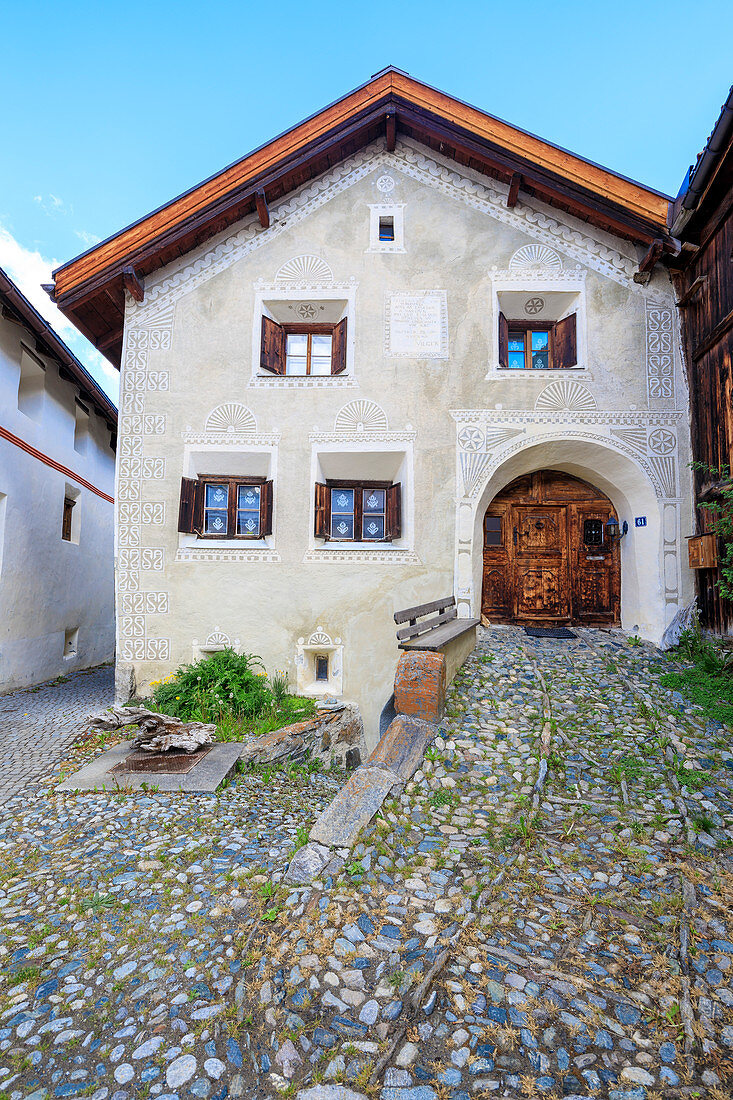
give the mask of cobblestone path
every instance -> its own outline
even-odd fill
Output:
[[[63,796],[45,792],[0,814],[0,1094],[16,1100],[85,1095],[95,1099],[271,1096],[337,1085],[383,1100],[459,1100],[487,1096],[608,1096],[612,1100],[729,1096],[733,1039],[733,875],[733,764],[728,731],[708,724],[657,683],[655,665],[669,667],[654,650],[599,632],[583,632],[572,642],[533,642],[518,630],[486,631],[450,693],[448,715],[420,773],[380,811],[354,851],[332,861],[321,881],[293,889],[281,883],[291,852],[339,785],[333,777],[303,772],[243,776],[216,797],[95,793]]]
[[[301,1035],[288,1056],[300,1059],[294,1079],[345,1083],[358,1092],[380,1087],[382,1100],[467,1100],[472,1096],[605,1096],[621,1100],[683,1095],[729,1097],[733,1040],[733,936],[730,928],[733,765],[728,732],[705,723],[660,686],[651,666],[663,663],[656,651],[604,633],[579,631],[575,642],[533,641],[516,629],[486,631],[451,694],[449,714],[423,768],[371,826],[338,878],[304,889],[296,898],[313,916],[268,943],[249,997],[260,1000],[270,1050],[253,1057],[272,1092],[286,1084],[275,1050],[288,1032]]]
[[[62,681],[55,681],[0,696],[0,743],[2,747],[2,764],[0,768],[0,802],[37,783],[40,778],[48,773],[60,756],[78,736],[80,727],[89,715],[109,705],[114,699],[114,671],[111,665],[76,672]]]

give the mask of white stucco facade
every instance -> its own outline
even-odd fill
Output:
[[[308,654],[329,646],[339,674],[330,689],[362,707],[369,741],[376,740],[379,713],[389,699],[397,654],[393,611],[454,593],[463,617],[480,613],[483,515],[495,494],[520,474],[551,467],[581,477],[605,492],[630,530],[621,545],[622,626],[656,642],[692,587],[683,552],[691,524],[687,400],[669,277],[659,269],[645,286],[633,281],[640,257],[635,247],[530,199],[507,209],[505,187],[404,141],[391,153],[370,147],[272,208],[269,229],[250,219],[146,279],[143,303],[128,298],[123,356],[117,498],[118,686],[123,697],[133,684],[139,691],[208,645],[231,643],[262,657],[268,669],[287,668],[291,682],[314,690]],[[212,541],[177,532],[180,481],[208,474],[261,476],[273,481],[273,533],[252,543]],[[272,377],[259,369],[260,316],[301,305],[328,319],[349,318],[345,373],[325,378]],[[389,544],[325,543],[314,536],[314,483],[337,478],[399,481],[402,487],[402,537]],[[573,369],[508,371],[498,365],[498,316],[532,298],[556,317],[576,312],[579,356]],[[375,237],[375,209],[395,212],[399,247],[381,249]]]
[[[114,655],[113,506],[115,456],[110,444],[110,429],[92,405],[78,404],[79,387],[71,380],[60,377],[58,362],[38,351],[31,332],[0,315],[0,475],[0,693],[41,682],[110,660]],[[62,538],[64,499],[73,500],[70,540]]]

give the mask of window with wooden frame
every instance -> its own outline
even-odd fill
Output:
[[[576,313],[571,314],[555,323],[507,320],[504,314],[499,313],[499,366],[505,369],[561,369],[577,365],[577,334]]]
[[[401,537],[401,483],[361,481],[329,481],[325,483],[317,483],[315,487],[315,536],[329,541],[358,542],[379,542],[392,541]]]
[[[272,482],[262,478],[206,475],[198,479],[182,478],[181,485],[178,531],[182,533],[195,534],[200,538],[213,539],[260,539],[272,533],[272,509],[273,501]]]
[[[263,315],[262,324],[260,368],[273,375],[303,377],[316,376],[320,377],[340,375],[346,368],[346,341],[347,321],[345,317],[336,324],[324,323],[279,323]]]
[[[72,519],[73,511],[76,501],[65,496],[63,508],[62,531],[62,540],[72,542]]]

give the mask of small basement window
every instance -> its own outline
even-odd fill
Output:
[[[72,658],[77,656],[78,648],[78,637],[79,629],[77,627],[65,631],[63,658]]]
[[[329,659],[328,655],[319,654],[315,656],[315,680],[318,682],[327,682],[329,678]]]
[[[379,217],[379,223],[378,238],[380,242],[393,242],[395,239],[394,215],[385,215]]]
[[[316,487],[315,508],[315,536],[332,541],[355,542],[379,542],[392,541],[401,537],[401,485],[384,482],[329,482],[325,484],[318,483]]]
[[[179,532],[195,534],[200,538],[221,539],[258,539],[272,533],[272,482],[264,479],[208,475],[198,479],[182,478],[179,508]]]

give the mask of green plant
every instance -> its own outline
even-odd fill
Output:
[[[260,658],[249,654],[239,654],[229,647],[191,664],[180,666],[174,675],[154,684],[153,698],[155,706],[167,713],[185,720],[204,720],[203,715],[209,716],[225,712],[248,718],[258,716],[272,701],[272,696]]]
[[[80,908],[96,913],[103,909],[115,907],[115,898],[109,894],[102,894],[95,892],[91,898],[83,900]]]
[[[699,503],[699,507],[705,511],[707,516],[707,531],[716,534],[719,540],[718,571],[718,580],[715,582],[723,599],[733,600],[733,484],[730,467],[724,464],[716,467],[700,462],[691,463],[692,469],[715,481],[715,499]]]
[[[250,654],[239,654],[229,647],[188,665],[180,666],[175,673],[161,681],[153,681],[153,703],[156,709],[186,721],[199,721],[216,724],[218,741],[241,740],[245,733],[261,734],[312,716],[316,710],[315,701],[288,694],[287,675],[278,671],[269,682],[260,658]]]
[[[387,981],[390,986],[396,991],[398,991],[404,982],[405,974],[403,970],[397,970],[388,976]]]
[[[8,980],[8,985],[13,986],[18,985],[24,982],[31,982],[40,976],[41,970],[39,966],[23,966],[9,975]]]
[[[294,851],[297,851],[308,843],[309,837],[309,829],[305,826],[299,826],[296,831],[296,839]]]
[[[276,705],[280,706],[288,693],[289,684],[287,671],[283,670],[277,670],[270,676],[270,686]]]

